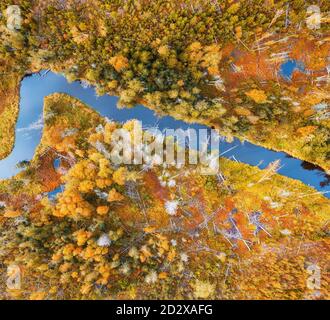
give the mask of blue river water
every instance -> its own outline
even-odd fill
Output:
[[[99,97],[96,94],[94,88],[82,86],[80,82],[69,83],[64,76],[50,72],[42,72],[24,78],[21,84],[20,97],[20,111],[16,129],[16,139],[15,146],[11,154],[6,158],[0,161],[0,179],[10,178],[20,171],[16,167],[17,163],[24,160],[31,160],[42,136],[43,120],[43,114],[42,110],[44,98],[49,95],[55,93],[65,93],[77,98],[97,111],[102,115],[119,122],[123,122],[130,119],[137,119],[142,121],[144,127],[149,127],[157,125],[160,130],[164,130],[165,128],[176,129],[181,128],[185,130],[189,128],[199,129],[208,127],[197,124],[190,124],[180,121],[168,116],[160,118],[155,115],[154,112],[142,106],[137,106],[131,109],[118,109],[116,105],[118,98],[106,95]],[[232,143],[221,141],[221,151],[224,157],[232,159],[258,167],[262,169],[266,167],[272,162],[276,160],[281,160],[281,167],[278,172],[282,175],[299,180],[330,197],[330,189],[325,182],[329,179],[323,171],[312,166],[307,166],[300,160],[289,157],[286,153],[272,151],[252,144],[248,142],[241,142],[235,139]]]
[[[285,61],[282,65],[281,63],[279,74],[286,80],[291,80],[294,71],[297,70],[301,72],[306,72],[304,65],[302,62],[290,59],[292,60],[290,60]]]

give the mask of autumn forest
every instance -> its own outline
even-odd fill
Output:
[[[139,0],[0,0],[0,300],[92,300],[135,299],[290,300],[328,300],[330,296],[330,198],[330,32],[330,1],[291,0],[181,0],[177,1]],[[161,119],[166,127],[187,125],[198,133],[200,128],[216,131],[221,139],[220,154],[211,153],[202,162],[179,163],[168,162],[169,149],[190,159],[201,150],[191,150],[186,142],[180,145],[172,136],[159,137]],[[128,151],[133,149],[144,161],[128,161]],[[136,145],[138,132],[148,140]],[[42,100],[37,110],[35,95]],[[151,146],[165,153],[150,152]],[[127,139],[118,143],[118,137]]]

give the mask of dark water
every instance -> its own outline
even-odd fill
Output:
[[[198,124],[190,124],[176,120],[168,116],[159,118],[150,110],[142,106],[138,106],[131,109],[116,109],[117,97],[106,96],[97,97],[93,88],[84,88],[79,82],[68,83],[64,76],[56,74],[50,72],[46,74],[42,76],[36,74],[28,77],[22,81],[21,90],[20,112],[16,130],[16,142],[13,152],[5,159],[0,161],[0,179],[10,178],[20,171],[15,166],[20,161],[32,159],[34,152],[41,139],[43,125],[42,120],[43,98],[55,92],[66,93],[79,99],[96,110],[102,115],[119,122],[123,122],[130,119],[137,119],[142,121],[144,127],[152,127],[157,125],[160,130],[167,128],[176,129],[180,128],[185,129],[192,128],[197,129],[208,128]],[[224,157],[232,159],[262,168],[267,167],[271,162],[280,159],[282,167],[278,172],[285,176],[299,180],[313,187],[317,190],[325,193],[325,196],[330,197],[328,185],[325,181],[329,181],[329,177],[319,168],[310,166],[306,167],[306,163],[294,158],[288,157],[286,153],[272,151],[252,144],[247,142],[242,143],[236,139],[233,143],[221,142],[221,151]]]

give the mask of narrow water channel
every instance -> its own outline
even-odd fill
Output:
[[[69,83],[64,76],[50,72],[46,73],[43,70],[40,74],[36,74],[24,78],[21,84],[20,97],[20,111],[18,121],[16,128],[16,141],[15,146],[12,152],[6,159],[0,160],[0,179],[10,178],[20,171],[16,167],[17,163],[24,160],[31,160],[42,136],[43,120],[43,101],[45,97],[51,94],[59,92],[68,94],[79,99],[97,111],[102,115],[119,122],[123,122],[132,119],[137,119],[143,122],[143,127],[153,126],[157,125],[161,131],[167,128],[176,129],[181,128],[185,130],[189,128],[199,129],[208,127],[197,124],[190,124],[180,121],[168,116],[160,118],[155,115],[154,112],[142,106],[137,106],[131,109],[118,109],[116,106],[117,98],[106,95],[101,97],[97,96],[94,89],[90,87],[84,87],[79,82]],[[275,152],[247,142],[242,143],[236,139],[231,143],[221,142],[221,151],[224,157],[252,165],[263,169],[276,160],[280,160],[282,166],[279,172],[282,175],[299,180],[319,191],[324,192],[326,197],[330,198],[329,177],[319,168],[308,165],[303,161],[293,158],[282,152]]]

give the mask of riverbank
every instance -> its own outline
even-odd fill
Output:
[[[95,108],[102,115],[120,122],[126,121],[130,119],[139,119],[146,126],[152,127],[157,125],[160,130],[167,128],[177,129],[180,128],[185,130],[190,127],[195,129],[208,128],[195,123],[190,124],[183,121],[179,121],[167,116],[159,118],[151,111],[144,107],[140,106],[128,109],[118,109],[116,106],[117,98],[105,95],[100,97],[96,97],[93,87],[86,88],[82,87],[80,83],[76,82],[69,84],[63,76],[49,72],[42,72],[27,78],[23,81],[21,101],[21,108],[18,122],[16,130],[17,142],[13,151],[10,156],[0,162],[0,176],[9,178],[17,172],[14,168],[18,162],[32,159],[36,148],[41,138],[42,122],[42,112],[45,98],[49,95],[56,92],[63,92],[75,97]],[[231,143],[221,142],[220,148],[225,157],[238,160],[261,168],[265,168],[271,163],[277,160],[281,160],[281,167],[279,173],[302,181],[320,191],[320,192],[327,191],[326,186],[320,187],[326,177],[322,178],[322,172],[314,171],[309,171],[302,168],[301,162],[295,159],[289,158],[283,153],[272,152],[248,143],[243,144],[236,140]]]
[[[5,76],[0,77],[0,119],[0,161],[8,156],[12,151],[14,147],[15,143],[15,130],[17,122],[19,112],[20,90],[21,76],[17,74],[13,73]]]

